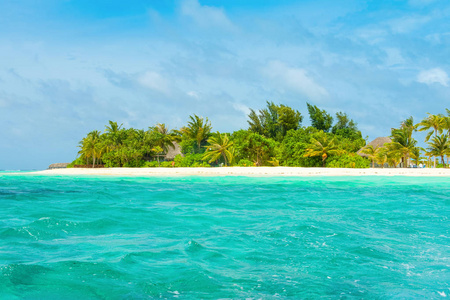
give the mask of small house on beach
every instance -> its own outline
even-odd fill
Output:
[[[51,164],[48,168],[49,169],[59,169],[68,168],[66,167],[70,164],[68,163],[53,163],[55,164]]]

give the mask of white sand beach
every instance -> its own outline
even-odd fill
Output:
[[[339,168],[312,168],[290,167],[217,167],[215,168],[100,168],[96,169],[82,168],[54,169],[27,173],[28,174],[51,175],[93,175],[126,176],[425,176],[450,177],[450,169],[418,168],[387,168],[383,169],[373,168],[361,169]]]

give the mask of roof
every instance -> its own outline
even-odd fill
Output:
[[[174,160],[175,156],[178,155],[183,155],[181,151],[181,147],[177,142],[173,142],[174,148],[170,147],[168,147],[168,150],[166,156],[165,154],[165,159],[168,160]]]
[[[47,168],[49,169],[64,168],[68,168],[66,167],[70,164],[68,163],[55,163],[53,164],[52,164]]]
[[[384,146],[384,144],[392,142],[392,140],[388,137],[378,137],[359,150],[358,149],[357,154],[363,157],[368,157],[368,155],[367,154],[359,153],[366,147],[371,145],[375,149],[379,148]]]

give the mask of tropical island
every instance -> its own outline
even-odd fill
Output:
[[[193,114],[185,127],[171,130],[164,124],[157,124],[147,129],[124,128],[116,122],[110,121],[103,133],[97,129],[90,132],[79,143],[79,156],[68,167],[86,168],[139,167],[203,167],[226,166],[256,167],[267,166],[351,168],[388,167],[392,168],[425,166],[446,168],[450,152],[450,110],[446,109],[447,114],[429,115],[421,121],[415,124],[412,117],[401,122],[399,128],[392,128],[389,137],[381,139],[384,143],[375,141],[368,144],[354,121],[345,112],[339,112],[334,116],[314,105],[307,103],[311,126],[302,126],[303,116],[300,112],[286,105],[267,102],[267,107],[256,111],[251,109],[248,118],[249,127],[229,133],[214,132],[210,120]],[[417,141],[413,136],[414,131],[427,131],[426,140],[428,147],[425,149],[417,146]]]

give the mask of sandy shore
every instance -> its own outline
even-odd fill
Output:
[[[429,176],[450,177],[450,169],[416,168],[410,168],[404,169],[400,168],[378,169],[356,169],[334,168],[310,168],[288,167],[221,167],[219,168],[110,168],[92,169],[86,168],[54,169],[28,173],[26,174],[53,175],[98,175],[121,176],[223,176]]]

